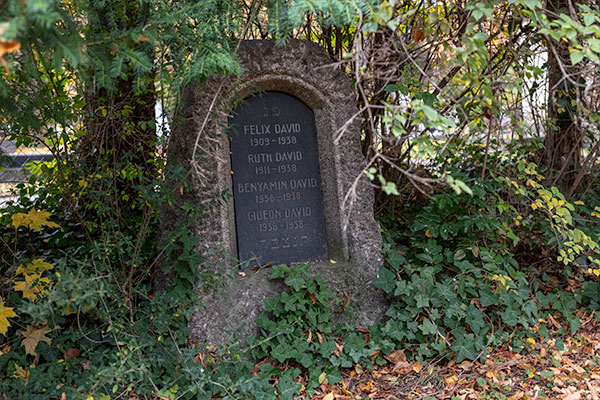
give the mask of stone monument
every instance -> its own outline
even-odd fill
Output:
[[[356,324],[371,325],[382,318],[387,306],[383,295],[370,284],[382,264],[380,229],[373,217],[373,191],[362,171],[365,163],[360,150],[360,130],[354,94],[349,80],[317,44],[293,39],[283,48],[274,41],[242,41],[238,52],[245,72],[239,79],[213,77],[203,88],[191,87],[185,91],[179,119],[175,121],[169,145],[169,165],[194,168],[196,175],[193,190],[180,194],[175,204],[163,212],[163,229],[172,229],[185,213],[178,205],[189,201],[206,211],[194,229],[200,243],[199,251],[207,262],[199,267],[221,274],[221,283],[214,291],[198,287],[199,303],[191,324],[193,338],[211,343],[222,343],[235,338],[242,338],[255,331],[254,321],[263,311],[263,299],[278,295],[283,289],[282,284],[268,279],[271,264],[308,262],[312,273],[321,276],[335,295],[348,296]]]

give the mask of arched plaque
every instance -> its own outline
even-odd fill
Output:
[[[313,261],[327,258],[327,249],[314,114],[310,108],[293,96],[278,92],[266,92],[248,98],[239,104],[229,121],[231,158],[236,230],[239,261],[250,261],[250,265],[263,265],[270,262],[283,263]]]

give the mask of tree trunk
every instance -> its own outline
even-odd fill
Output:
[[[544,142],[545,146],[542,160],[542,164],[557,171],[554,181],[565,192],[569,190],[574,180],[576,169],[580,163],[583,134],[582,130],[576,120],[576,102],[579,96],[579,89],[576,82],[579,78],[575,72],[576,67],[571,65],[568,42],[564,41],[556,42],[551,40],[547,43],[548,51],[548,80],[549,84],[546,133]],[[558,14],[569,14],[569,0],[548,0],[547,5],[548,15],[550,20],[556,19]],[[572,3],[570,7],[576,7]]]
[[[152,162],[156,148],[155,113],[156,94],[154,84],[155,75],[154,70],[146,70],[135,67],[130,59],[124,58],[120,73],[103,80],[104,84],[100,85],[100,74],[113,73],[113,60],[120,55],[121,49],[145,54],[153,62],[153,50],[147,39],[140,35],[130,34],[135,39],[125,36],[122,32],[134,32],[144,27],[148,22],[150,15],[147,4],[139,0],[129,0],[117,7],[107,2],[89,1],[89,14],[90,38],[97,38],[98,45],[90,46],[89,51],[102,60],[104,65],[102,71],[90,71],[93,79],[89,81],[86,91],[87,115],[84,124],[85,133],[78,146],[78,154],[82,168],[91,172],[112,171],[111,187],[105,189],[116,196],[113,200],[118,209],[124,210],[131,209],[132,202],[139,196],[136,187],[155,175],[156,171]],[[100,184],[106,186],[106,181]]]

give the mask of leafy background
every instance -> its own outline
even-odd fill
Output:
[[[410,2],[394,1],[228,1],[106,0],[94,2],[0,0],[0,130],[20,147],[45,147],[54,160],[32,165],[30,180],[13,188],[16,199],[0,210],[0,396],[7,398],[159,399],[226,398],[449,398],[596,398],[599,388],[597,316],[600,295],[598,229],[600,202],[597,184],[600,11],[594,1],[539,0]],[[375,283],[391,300],[384,322],[372,327],[355,327],[349,314],[340,326],[333,325],[333,313],[347,313],[346,298],[332,311],[328,305],[333,291],[302,267],[272,266],[271,279],[282,279],[288,289],[275,299],[267,299],[256,337],[218,347],[189,340],[187,323],[194,309],[194,287],[218,288],[219,278],[205,271],[191,227],[204,211],[186,203],[189,220],[159,241],[160,207],[189,189],[195,172],[167,168],[169,128],[186,84],[202,84],[212,75],[236,76],[242,71],[235,53],[239,39],[276,39],[283,44],[291,37],[318,42],[354,83],[362,129],[361,146],[376,195],[375,211],[383,231],[386,262]],[[164,291],[154,291],[153,281],[167,272],[171,279]]]

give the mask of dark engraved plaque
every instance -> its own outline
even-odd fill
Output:
[[[242,102],[229,120],[231,139],[231,154],[233,178],[235,216],[239,257],[241,261],[252,260],[250,265],[311,261],[327,258],[327,253],[315,125],[313,111],[293,96],[277,92],[268,92],[248,98]]]

